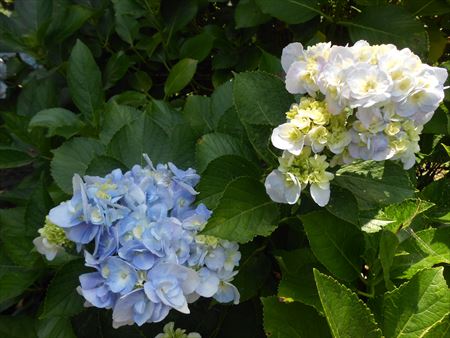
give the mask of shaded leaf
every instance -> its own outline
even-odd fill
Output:
[[[364,250],[363,243],[363,236],[360,230],[353,225],[337,218],[325,211],[316,211],[300,217],[303,223],[312,250],[317,258],[326,268],[340,279],[348,281],[352,281],[359,277],[362,264],[361,256]]]
[[[257,235],[267,236],[276,228],[277,220],[279,213],[278,206],[269,199],[265,192],[264,186],[258,181],[252,178],[246,177],[242,177],[233,181],[227,186],[219,203],[212,216],[209,220],[206,227],[202,232],[203,234],[210,235],[240,243],[245,243],[251,240]]]

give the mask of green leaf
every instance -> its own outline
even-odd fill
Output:
[[[234,277],[233,284],[238,288],[240,295],[240,303],[244,302],[254,297],[259,294],[267,279],[270,278],[271,268],[271,257],[264,253],[258,252],[259,247],[245,255],[243,251],[243,247],[240,248],[241,252],[243,255],[240,262],[239,269],[239,273]]]
[[[84,43],[79,40],[78,39],[70,55],[67,73],[67,81],[73,101],[80,111],[87,117],[92,117],[95,111],[101,107],[104,103],[104,96],[101,73],[90,50]]]
[[[257,235],[268,236],[276,227],[277,221],[279,214],[278,206],[266,195],[264,186],[257,180],[249,177],[241,177],[231,182],[227,187],[218,205],[202,234],[210,235],[240,243],[245,243],[251,240]]]
[[[340,279],[348,281],[352,281],[358,278],[361,271],[362,261],[361,256],[364,250],[363,245],[364,245],[363,236],[360,230],[355,226],[337,218],[325,211],[316,211],[300,217],[302,221],[312,250],[317,258],[326,268]]]
[[[450,314],[447,315],[447,316],[443,318],[440,322],[436,323],[423,337],[426,338],[446,338],[450,332]]]
[[[246,176],[251,177],[257,177],[261,170],[253,164],[240,156],[230,155],[226,155],[215,159],[209,163],[206,169],[202,174],[200,182],[197,187],[199,194],[197,197],[197,201],[205,204],[208,208],[213,209],[217,206],[228,184],[233,180],[237,178]]]
[[[436,205],[426,212],[427,217],[437,221],[444,221],[450,222],[450,179],[444,178],[433,182],[424,188],[420,193],[420,197],[436,204]]]
[[[212,121],[214,126],[217,127],[220,120],[225,113],[227,111],[234,106],[233,97],[233,85],[232,81],[227,81],[216,88],[211,96],[211,101]]]
[[[165,83],[164,90],[166,96],[170,96],[180,91],[189,84],[193,77],[196,71],[198,61],[193,59],[186,58],[181,60],[171,69],[168,77]]]
[[[173,33],[178,31],[189,23],[195,16],[198,10],[198,5],[197,1],[193,0],[186,0],[182,1],[174,0],[165,0],[161,2],[161,13],[164,19],[167,32],[171,32]]]
[[[145,15],[146,11],[140,5],[137,1],[131,0],[113,0],[114,11],[115,17],[115,28],[118,35],[126,42],[132,46],[139,32],[139,22],[137,19]]]
[[[261,71],[267,72],[276,75],[282,74],[283,72],[281,64],[280,58],[277,57],[263,50],[261,50],[262,52],[258,68]]]
[[[58,43],[66,39],[79,30],[82,25],[95,13],[89,8],[78,5],[71,5],[66,7],[65,4],[58,3],[60,4],[54,4],[54,10],[48,31],[47,30],[46,40],[52,43]]]
[[[125,75],[129,68],[133,63],[129,57],[122,50],[117,53],[113,54],[107,62],[105,70],[103,74],[103,78],[104,88],[106,90],[110,88],[119,80]]]
[[[198,142],[196,148],[196,158],[197,168],[199,172],[203,172],[211,161],[221,156],[228,155],[237,155],[245,158],[249,160],[253,160],[254,156],[252,152],[248,147],[235,137],[226,134],[218,133],[211,133],[203,136]]]
[[[390,161],[377,162],[375,161],[364,161],[344,166],[337,171],[334,183],[343,188],[350,190],[356,198],[360,210],[365,210],[376,209],[389,204],[398,203],[410,197],[414,194],[414,188],[410,180],[407,172],[400,166]]]
[[[450,12],[450,6],[446,0],[406,0],[404,3],[406,9],[410,12],[415,16],[427,16],[442,15]]]
[[[42,270],[18,266],[15,265],[5,254],[2,249],[0,252],[0,303],[18,296],[22,294],[35,280],[41,277]]]
[[[203,32],[186,40],[181,47],[180,52],[180,58],[189,58],[197,60],[199,62],[201,62],[208,57],[213,47],[213,44],[215,40],[215,37],[204,30]]]
[[[321,1],[309,0],[256,0],[256,2],[260,8],[263,13],[269,14],[275,17],[280,20],[290,24],[295,24],[302,23],[308,21],[318,15],[321,14],[319,5]]]
[[[53,77],[49,76],[37,79],[33,79],[26,83],[19,94],[17,102],[17,114],[24,116],[32,116],[36,113],[42,110],[53,107],[58,106],[57,92],[54,79]]]
[[[187,97],[183,112],[190,124],[193,129],[197,135],[202,135],[214,131],[214,125],[212,120],[211,103],[211,99],[210,97],[194,95],[191,95]]]
[[[33,160],[28,154],[20,150],[14,148],[4,147],[0,147],[0,169],[4,169],[20,167],[30,164]]]
[[[307,249],[299,249],[291,251],[277,251],[275,255],[282,272],[282,278],[278,287],[278,297],[287,301],[298,301],[307,305],[313,306],[318,312],[322,313],[323,311],[322,305],[318,293],[313,274],[313,268],[317,268],[321,267],[311,250]]]
[[[396,337],[398,338],[421,337],[436,324],[442,320],[449,312],[450,306],[450,292],[443,275],[443,267],[434,269],[424,270],[418,273],[409,281],[403,284],[397,289],[384,295],[383,306],[383,332],[387,338]]]
[[[399,240],[395,234],[388,230],[384,230],[381,234],[381,237],[379,247],[379,257],[382,267],[385,284],[388,290],[392,290],[394,288],[394,284],[391,282],[390,275],[390,270],[392,266],[394,259],[395,254],[397,250],[399,244]]]
[[[35,330],[35,320],[34,318],[22,315],[16,316],[8,315],[0,315],[0,336],[7,338],[37,338]]]
[[[44,308],[42,313],[40,319],[56,317],[70,317],[82,311],[84,302],[83,297],[77,293],[76,288],[79,284],[79,277],[85,269],[82,260],[77,260],[68,263],[59,270],[51,282],[48,288],[44,304]]]
[[[342,188],[338,186],[332,185],[331,188],[331,194],[329,203],[326,206],[327,211],[335,216],[348,222],[355,225],[359,225],[358,210],[358,206],[356,198],[352,194],[349,190]]]
[[[264,329],[268,337],[287,338],[323,338],[332,337],[326,325],[325,319],[319,315],[313,308],[297,302],[284,303],[279,301],[276,296],[261,298],[264,308]]]
[[[66,109],[62,108],[53,108],[40,111],[30,119],[29,128],[34,128],[39,127],[48,128],[47,137],[50,137],[56,135],[62,136],[67,139],[76,134],[77,134],[84,125],[80,120],[77,115],[70,111]]]
[[[440,228],[432,228],[416,232],[410,231],[411,236],[400,244],[398,249],[399,253],[395,256],[392,267],[391,274],[396,278],[405,278],[409,279],[419,271],[426,268],[430,268],[438,264],[450,264],[450,227],[444,227]]]
[[[407,47],[422,55],[426,54],[428,50],[428,46],[427,35],[422,23],[407,11],[398,6],[386,6],[382,7],[373,7],[367,8],[360,14],[348,22],[337,22],[348,27],[351,39],[355,42],[362,39],[367,41],[372,44],[394,43],[399,49]],[[389,21],[389,25],[384,24]]]
[[[295,102],[293,96],[286,91],[284,87],[284,82],[280,79],[270,74],[262,72],[249,72],[245,73],[240,73],[235,76],[233,92],[236,108],[242,121],[249,124],[277,126],[285,121],[285,114],[289,109],[291,104]]]
[[[127,106],[118,104],[114,101],[109,102],[104,113],[102,127],[100,132],[99,137],[103,144],[107,145],[111,140],[116,133],[123,127],[135,121],[138,117],[142,115],[142,112],[134,108]]]
[[[45,222],[45,219],[49,211],[53,206],[53,202],[47,190],[48,186],[46,185],[43,176],[39,181],[31,195],[27,203],[24,216],[25,226],[26,233],[31,235],[37,237],[37,230],[43,226]]]
[[[76,338],[76,337],[73,331],[71,323],[69,319],[64,317],[51,317],[53,318],[43,319],[39,320],[37,324],[37,334],[39,338]]]
[[[261,159],[265,161],[268,165],[274,167],[278,165],[277,156],[271,149],[271,145],[270,136],[272,132],[272,127],[267,125],[260,125],[244,124],[245,130],[248,138],[253,148]]]
[[[25,212],[25,208],[12,208],[8,209],[0,209],[0,236],[5,253],[13,260],[15,264],[31,268],[39,257],[39,256],[36,252],[30,253],[34,247],[32,239],[38,236],[37,230],[26,224],[24,216]]]
[[[119,169],[126,171],[126,166],[121,162],[114,158],[107,156],[97,156],[90,162],[85,174],[92,176],[105,176],[110,173],[114,170]]]
[[[383,227],[395,233],[401,228],[407,228],[412,224],[417,223],[422,213],[434,206],[434,203],[418,199],[409,199],[397,204],[392,204],[384,208],[373,215],[373,212],[368,212],[369,215],[362,214],[361,222],[363,231],[370,232],[374,232],[378,231]],[[368,217],[371,219],[364,218],[362,217]]]
[[[108,153],[113,157],[125,164],[129,168],[136,164],[143,164],[143,159],[142,154],[147,153],[152,160],[156,163],[171,161],[176,159],[170,158],[171,150],[171,146],[169,137],[159,125],[154,122],[148,114],[143,114],[132,122],[126,125],[119,130],[112,139],[108,147]]]
[[[334,338],[347,337],[372,337],[382,337],[382,333],[378,326],[373,315],[367,306],[360,300],[356,294],[349,289],[332,278],[315,270],[314,275],[318,291],[330,329],[331,329]]]
[[[256,4],[256,0],[240,0],[235,10],[235,15],[236,29],[243,28],[252,27],[257,26],[266,22],[271,19],[270,15],[265,14],[260,11]]]
[[[92,160],[96,157],[105,153],[105,147],[100,142],[94,139],[86,138],[74,138],[66,142],[54,151],[53,150],[54,156],[51,162],[51,170],[52,176],[59,187],[66,193],[71,194],[72,192],[72,179],[74,174],[84,175]]]

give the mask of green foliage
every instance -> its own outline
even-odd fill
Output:
[[[323,0],[243,0],[221,1],[191,0],[73,0],[2,1],[0,14],[0,52],[16,52],[6,61],[7,73],[1,79],[7,86],[6,98],[0,102],[0,336],[25,338],[118,337],[153,337],[160,333],[165,322],[112,329],[110,310],[84,309],[82,297],[77,294],[78,276],[86,269],[71,251],[50,263],[39,255],[32,244],[50,209],[71,196],[73,174],[103,176],[116,168],[126,170],[144,161],[141,153],[147,153],[154,163],[172,162],[184,170],[191,166],[201,174],[196,203],[203,203],[214,212],[202,233],[239,242],[242,259],[234,283],[239,289],[242,304],[232,307],[202,300],[191,304],[189,316],[171,312],[176,325],[209,337],[337,337],[448,337],[449,328],[450,214],[449,93],[423,132],[415,170],[406,171],[395,162],[361,162],[334,168],[330,202],[324,210],[311,203],[306,193],[301,205],[281,206],[269,200],[262,182],[270,170],[277,167],[278,152],[270,146],[271,129],[285,121],[285,112],[300,98],[286,92],[280,60],[283,47],[296,40],[305,46],[327,41],[345,46],[362,38],[370,43],[391,43],[419,54],[423,62],[449,68],[448,44],[450,7],[447,0],[363,0],[345,1]],[[19,51],[32,56],[38,64],[28,65]]]

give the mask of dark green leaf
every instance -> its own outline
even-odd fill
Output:
[[[26,207],[24,218],[26,230],[27,234],[37,237],[37,230],[43,226],[48,212],[53,206],[53,202],[47,190],[48,188],[43,178],[41,178],[35,188],[30,197]]]
[[[202,33],[190,38],[185,41],[181,47],[180,52],[180,58],[189,58],[194,59],[200,62],[207,58],[210,53],[214,43],[215,37],[206,31],[202,32]]]
[[[319,14],[321,14],[319,5],[321,1],[311,0],[256,0],[256,2],[260,8],[263,13],[269,14],[284,22],[291,24],[303,23],[313,18]]]
[[[52,108],[40,111],[35,115],[34,115],[30,121],[29,126],[31,128],[39,127],[48,128],[47,137],[50,137],[56,135],[62,136],[67,139],[74,135],[78,133],[80,129],[85,125],[81,122],[77,115],[70,111],[66,109],[62,108]]]
[[[236,107],[242,121],[249,124],[277,126],[285,121],[285,112],[289,110],[290,105],[295,102],[293,96],[286,91],[282,80],[272,75],[262,72],[248,72],[235,75],[233,94]]]
[[[90,162],[85,174],[92,176],[104,176],[108,174],[115,169],[121,169],[124,171],[126,170],[126,166],[119,161],[111,157],[105,156],[97,156]]]
[[[397,250],[399,244],[399,240],[395,234],[388,230],[384,230],[381,234],[380,244],[379,251],[379,257],[382,267],[383,271],[383,275],[386,287],[391,291],[394,287],[394,286],[390,278],[390,270],[393,263],[395,254]]]
[[[337,171],[334,183],[342,187],[351,191],[356,198],[360,210],[377,209],[383,206],[394,203],[398,203],[413,195],[414,189],[407,173],[402,167],[389,161],[380,162],[370,161],[366,161],[344,166]]]
[[[391,275],[395,278],[405,278],[409,279],[419,271],[426,268],[430,268],[438,264],[450,264],[450,227],[443,227],[441,228],[432,228],[420,231],[416,233],[411,230],[408,232],[412,235],[408,239],[402,242],[398,248],[399,252],[395,257],[392,266]]]
[[[287,301],[297,301],[312,306],[322,314],[323,310],[322,305],[317,290],[312,269],[321,267],[317,260],[309,249],[299,249],[291,251],[282,251],[276,252],[276,258],[282,271],[282,277],[278,289],[278,297]]]
[[[218,205],[208,223],[203,233],[232,241],[236,241],[240,243],[245,243],[251,240],[257,235],[268,236],[276,227],[277,221],[279,214],[278,206],[269,199],[265,192],[265,188],[258,180],[248,177],[241,177],[231,182],[227,187]]]
[[[143,113],[138,110],[134,108],[127,106],[118,104],[113,101],[108,104],[104,113],[103,124],[100,132],[99,137],[103,144],[107,145],[111,140],[114,135],[123,127],[129,124],[138,118]]]
[[[198,141],[196,149],[196,156],[197,168],[199,172],[203,172],[211,161],[223,155],[237,155],[250,160],[254,159],[253,154],[249,148],[239,140],[229,135],[218,133],[211,133],[205,135]]]
[[[399,48],[409,47],[421,55],[425,55],[428,50],[428,44],[426,32],[422,23],[417,20],[407,11],[398,6],[387,6],[383,7],[369,7],[351,21],[339,23],[348,27],[351,39],[355,42],[362,39],[367,41],[372,44],[394,43]],[[389,21],[389,25],[384,24]]]
[[[58,106],[57,94],[55,84],[52,77],[46,77],[41,79],[34,79],[26,83],[18,96],[17,107],[17,114],[24,116],[31,116],[40,111],[46,109],[53,107]]]
[[[0,303],[18,296],[22,294],[33,282],[41,276],[42,270],[35,269],[17,266],[8,258],[2,250],[0,253]]]
[[[20,150],[12,148],[6,147],[0,147],[0,169],[3,169],[21,167],[30,164],[33,160],[28,154]]]
[[[363,338],[368,337],[374,338],[383,336],[378,326],[373,315],[367,306],[360,300],[356,294],[332,278],[315,270],[314,275],[318,291],[327,320],[334,337],[338,338],[355,337],[359,337]]]
[[[46,39],[52,43],[57,43],[62,41],[69,37],[77,31],[94,13],[92,10],[86,7],[78,5],[72,5],[66,6],[65,2],[54,2],[54,12],[47,33]]]
[[[56,317],[70,317],[82,311],[84,302],[83,297],[77,293],[76,288],[79,284],[79,277],[85,269],[82,260],[77,260],[68,263],[59,270],[51,282],[48,288],[45,300],[43,313],[41,314],[40,319]]]
[[[18,316],[14,316],[0,315],[0,336],[7,338],[37,338],[35,327],[35,320],[34,318],[22,315]]]
[[[172,95],[178,92],[188,85],[192,79],[195,73],[197,66],[197,60],[185,58],[179,61],[171,70],[167,79],[165,83],[164,90],[165,94],[168,96]]]
[[[270,20],[271,19],[270,15],[265,14],[260,11],[256,4],[256,0],[240,0],[235,10],[235,20],[237,29],[241,28],[252,27],[257,26]]]
[[[360,230],[355,226],[342,220],[337,218],[325,211],[316,211],[300,217],[302,221],[310,243],[311,248],[317,258],[326,268],[340,279],[348,281],[352,281],[358,278],[361,271],[362,261],[361,256],[364,250],[363,236]]]
[[[92,160],[105,152],[105,147],[98,140],[87,138],[75,138],[66,142],[60,147],[53,151],[54,155],[51,165],[51,169],[52,175],[55,181],[62,190],[68,194],[72,194],[72,179],[74,174],[84,175]]]
[[[161,2],[161,13],[165,21],[167,31],[173,33],[178,31],[185,26],[194,18],[196,14],[198,9],[198,5],[197,1],[193,0],[186,0],[182,1],[172,0],[165,0]]]
[[[104,88],[105,90],[110,88],[119,80],[125,75],[128,69],[133,63],[127,55],[123,51],[119,51],[119,52],[112,55],[108,61],[103,75]]]
[[[320,316],[312,307],[296,302],[285,303],[280,301],[277,297],[271,297],[261,298],[264,308],[264,329],[268,337],[287,338],[323,338],[332,337],[326,325],[324,318]]]
[[[32,242],[33,238],[37,237],[38,235],[37,231],[31,226],[26,224],[25,219],[25,208],[12,208],[10,209],[0,209],[0,236],[5,253],[13,260],[15,264],[31,268],[39,257],[39,255],[35,252],[31,252],[34,247]]]
[[[40,338],[76,338],[72,328],[71,323],[69,319],[64,317],[51,317],[53,318],[43,319],[39,320],[37,324],[38,336]]]
[[[443,275],[443,267],[434,269],[424,270],[418,273],[409,281],[403,284],[397,289],[391,292],[385,293],[383,304],[383,332],[386,338],[397,337],[410,338],[422,336],[435,325],[441,321],[448,313],[450,308],[450,292]]]
[[[197,189],[200,192],[196,200],[205,204],[208,208],[213,209],[218,205],[220,199],[228,184],[233,180],[239,177],[247,176],[250,177],[258,177],[259,172],[260,170],[254,164],[239,156],[231,155],[226,155],[215,159],[209,163],[207,168],[203,173]]]
[[[432,16],[445,14],[450,12],[450,8],[449,3],[444,0],[406,0],[404,3],[406,9],[410,12],[415,16]]]
[[[95,111],[103,105],[104,101],[104,95],[101,77],[101,73],[89,49],[84,43],[79,40],[78,39],[72,51],[69,60],[67,75],[67,80],[72,97],[75,104],[80,110],[84,114],[88,117],[92,117]]]
[[[190,124],[193,129],[197,135],[201,135],[214,131],[214,126],[212,121],[211,102],[211,97],[193,95],[188,96],[184,107],[183,112]]]

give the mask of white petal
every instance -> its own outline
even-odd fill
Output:
[[[294,180],[291,182],[287,181],[286,175],[278,170],[273,170],[266,178],[265,185],[267,194],[269,195],[272,200],[278,203],[282,203],[295,204],[298,200],[300,196],[301,190],[300,185],[294,176],[290,178]]]
[[[328,204],[330,197],[330,189],[321,189],[319,185],[314,183],[312,184],[311,185],[310,190],[311,196],[316,203],[320,206],[323,207]]]
[[[284,48],[282,52],[281,61],[282,67],[286,74],[293,62],[297,61],[299,58],[304,56],[303,51],[303,47],[301,43],[291,43]]]

